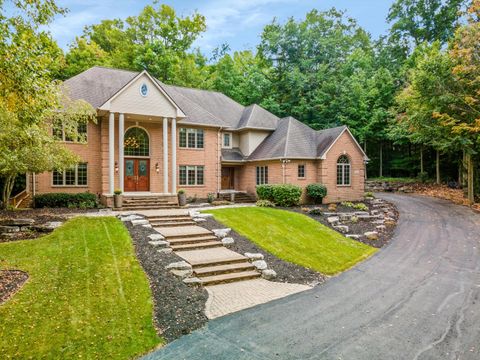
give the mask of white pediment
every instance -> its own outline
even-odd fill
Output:
[[[105,110],[110,112],[141,115],[159,117],[186,117],[183,113],[169,96],[163,90],[147,72],[143,71],[116,94],[100,107],[100,110]]]

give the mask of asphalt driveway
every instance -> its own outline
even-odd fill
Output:
[[[400,220],[392,243],[366,262],[314,289],[211,321],[206,327],[180,339],[149,355],[145,359],[324,359],[383,359],[480,359],[480,216],[467,208],[454,205],[446,201],[424,197],[388,194],[382,197],[395,203],[400,211]]]

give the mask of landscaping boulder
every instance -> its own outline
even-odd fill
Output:
[[[341,232],[342,233],[348,233],[349,229],[349,227],[345,225],[336,225],[334,226],[333,227],[333,228]]]
[[[231,229],[229,228],[226,228],[222,229],[212,229],[212,231],[215,235],[216,236],[221,239],[225,238],[231,231]]]
[[[262,271],[262,277],[267,280],[270,280],[276,277],[277,275],[275,271],[271,269],[266,269]]]
[[[257,261],[253,261],[252,264],[254,266],[259,270],[266,270],[268,267],[267,263],[263,260],[255,260]]]
[[[248,258],[248,259],[253,261],[258,260],[262,260],[264,259],[264,255],[260,253],[251,253],[248,252],[244,253],[244,256]]]
[[[154,241],[159,240],[164,240],[164,236],[158,233],[156,233],[154,234],[148,235],[148,237],[149,239]]]
[[[165,248],[157,250],[157,252],[167,254],[169,254],[173,252],[173,249],[168,247]]]
[[[165,267],[168,271],[170,269],[181,270],[191,270],[193,266],[185,261],[180,261],[178,262],[171,263]]]
[[[123,223],[124,222],[131,221],[141,219],[143,219],[143,217],[138,215],[128,215],[126,216],[121,216],[120,219]]]
[[[206,219],[204,218],[194,217],[196,218],[193,218],[194,221],[198,223],[202,222],[206,222]]]
[[[142,227],[148,228],[152,228],[152,225],[150,224],[145,224],[141,226],[144,226]]]
[[[171,244],[167,241],[163,240],[152,240],[154,241],[149,241],[149,244],[155,246],[161,246],[163,247],[168,246]]]
[[[20,231],[20,227],[16,226],[0,226],[0,233],[13,233],[18,232]]]
[[[198,213],[194,215],[191,217],[200,218],[209,218],[213,217],[213,215],[208,213]]]
[[[376,229],[379,231],[384,231],[386,230],[386,226],[384,225],[380,225],[376,226]]]
[[[8,222],[8,225],[13,226],[21,226],[19,227],[33,225],[35,222],[35,220],[31,219],[27,219],[23,218],[25,219],[14,219]]]
[[[346,237],[349,238],[353,239],[358,240],[361,238],[361,235],[355,234],[347,234]]]
[[[341,219],[337,216],[332,216],[327,218],[327,222],[330,224],[335,224],[339,222],[340,220]]]
[[[354,215],[359,216],[369,215],[371,214],[367,211],[356,211],[354,214]]]
[[[234,243],[234,239],[230,237],[226,237],[221,240],[224,246],[225,245],[230,245]]]
[[[178,269],[171,269],[170,272],[174,275],[183,279],[190,277],[193,273],[193,270],[191,269],[180,270]]]
[[[201,281],[198,277],[190,277],[183,279],[183,282],[188,285],[201,285],[202,282]]]
[[[354,215],[350,213],[339,213],[338,215],[341,221],[347,221],[351,220],[351,219]]]
[[[365,232],[364,234],[367,239],[372,240],[378,240],[379,236],[377,231],[368,231],[370,232]]]
[[[136,226],[139,225],[145,225],[149,224],[149,221],[145,219],[140,219],[136,220],[133,220],[131,221],[132,225]]]

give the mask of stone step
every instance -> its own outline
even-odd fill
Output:
[[[191,220],[191,217],[188,215],[158,215],[154,216],[147,216],[150,222],[157,221],[177,221]]]
[[[203,236],[213,236],[213,234],[210,230],[194,225],[187,225],[189,226],[167,227],[156,227],[154,229],[164,236],[169,241],[174,239],[189,238],[193,238]]]
[[[177,206],[177,204],[176,203],[166,202],[161,202],[155,203],[157,202],[145,203],[138,202],[126,203],[124,201],[123,205],[125,206],[132,207],[136,207],[155,206],[162,206],[166,207],[173,206]]]
[[[232,282],[241,281],[257,278],[261,276],[260,272],[254,271],[243,271],[241,272],[237,272],[233,273],[208,276],[200,278],[201,284],[205,286]]]
[[[144,210],[154,210],[167,209],[171,209],[180,208],[176,205],[170,205],[166,206],[162,205],[158,205],[140,206],[134,206],[128,205],[130,206],[122,206],[122,208],[115,208],[114,211],[125,211]]]
[[[219,247],[223,247],[223,243],[217,240],[211,240],[213,241],[198,242],[187,244],[174,244],[170,243],[171,248],[175,251],[184,251],[200,249],[212,248]]]
[[[176,245],[183,244],[192,244],[200,242],[213,241],[218,241],[218,238],[212,235],[205,235],[207,236],[204,236],[181,238],[172,239],[168,240],[171,244],[178,244]]]
[[[201,278],[208,276],[230,273],[240,272],[244,271],[255,270],[255,267],[249,262],[240,262],[242,263],[225,264],[196,268],[194,270],[194,276]]]
[[[230,264],[242,263],[247,261],[247,258],[243,257],[241,258],[237,257],[233,257],[229,258],[228,257],[221,259],[207,260],[200,262],[194,262],[192,263],[193,269],[199,269],[199,268],[215,266]]]
[[[187,221],[160,221],[152,221],[150,222],[152,226],[165,227],[185,226],[194,225],[196,224],[196,222],[189,220]]]

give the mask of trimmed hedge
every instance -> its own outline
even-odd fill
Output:
[[[35,195],[34,200],[34,204],[35,208],[42,208],[46,207],[55,208],[61,207],[78,208],[96,208],[98,205],[98,199],[97,195],[91,193],[86,192],[82,193],[51,193]]]
[[[302,193],[302,188],[298,186],[294,185],[273,184],[271,185],[258,185],[256,189],[258,198],[261,200],[266,200],[270,201],[279,206],[286,207],[295,206],[299,204]]]
[[[327,190],[326,186],[320,183],[315,183],[311,184],[308,184],[306,188],[307,196],[311,198],[316,203],[322,203],[323,198],[327,195]]]

